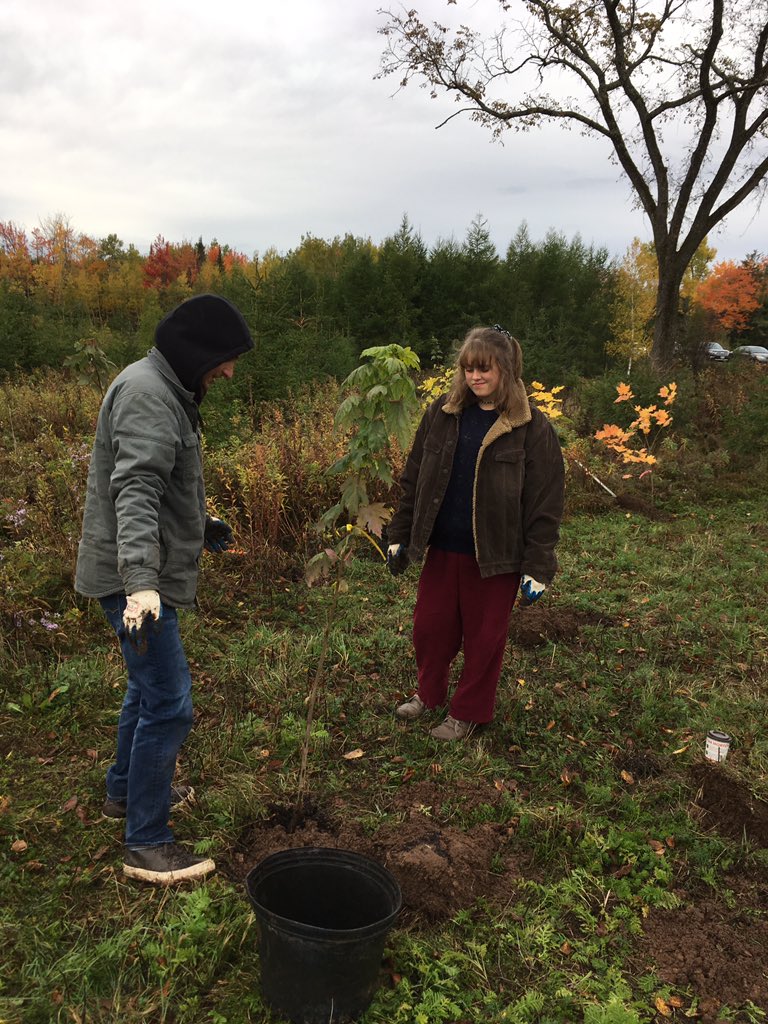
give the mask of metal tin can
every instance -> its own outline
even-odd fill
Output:
[[[705,756],[708,760],[720,763],[726,759],[729,749],[731,741],[730,735],[724,732],[716,730],[711,730],[707,733],[705,747]]]

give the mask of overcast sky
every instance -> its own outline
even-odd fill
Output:
[[[467,118],[455,118],[437,131],[434,127],[457,108],[449,96],[434,100],[414,84],[399,92],[395,78],[375,79],[385,41],[377,31],[384,23],[381,0],[135,0],[129,3],[88,0],[4,0],[0,6],[0,218],[30,231],[48,216],[63,214],[77,232],[100,238],[112,233],[145,252],[156,235],[173,242],[217,239],[250,256],[274,245],[281,253],[299,245],[304,234],[327,239],[349,233],[379,242],[396,231],[405,213],[427,244],[452,236],[461,242],[473,218],[483,215],[501,255],[523,221],[536,241],[551,228],[622,255],[634,236],[651,238],[644,218],[632,205],[630,191],[600,142],[555,129],[508,135],[503,147]],[[768,249],[768,240],[753,203],[735,211],[712,241],[721,260]],[[426,18],[493,21],[498,0],[422,0],[416,6]]]

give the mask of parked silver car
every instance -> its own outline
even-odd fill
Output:
[[[762,364],[768,364],[768,348],[754,345],[738,346],[733,351],[732,356],[745,357]]]
[[[702,356],[707,359],[717,361],[723,361],[728,360],[731,356],[731,351],[727,349],[717,342],[710,341],[704,343],[701,349]]]

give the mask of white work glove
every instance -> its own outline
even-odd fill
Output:
[[[409,564],[409,560],[406,547],[402,544],[389,544],[387,551],[386,561],[389,571],[393,576],[397,576],[406,570]]]
[[[159,593],[154,590],[137,591],[128,596],[125,610],[123,614],[123,622],[127,636],[132,645],[138,649],[140,642],[140,638],[150,619],[159,620],[162,614],[162,607]]]
[[[539,582],[529,575],[525,574],[522,577],[520,589],[525,602],[531,604],[538,600],[544,592],[546,588],[545,584]]]

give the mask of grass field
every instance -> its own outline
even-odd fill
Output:
[[[393,718],[394,705],[414,690],[410,622],[418,569],[393,580],[371,554],[355,562],[331,629],[326,678],[317,705],[310,755],[309,794],[294,832],[286,829],[296,792],[308,690],[319,656],[330,596],[328,587],[307,588],[298,569],[267,573],[237,555],[205,559],[198,612],[182,615],[182,629],[193,670],[197,720],[179,763],[179,779],[196,787],[198,802],[174,817],[177,836],[216,858],[220,871],[201,888],[162,892],[122,880],[120,824],[100,818],[105,770],[110,763],[123,687],[121,658],[98,608],[75,599],[68,584],[72,550],[60,538],[58,578],[51,557],[6,536],[0,710],[1,1022],[239,1024],[275,1021],[260,999],[257,933],[243,878],[264,854],[289,846],[322,845],[355,849],[383,861],[401,882],[405,909],[388,939],[380,986],[363,1024],[461,1024],[474,1021],[609,1024],[670,1020],[763,1021],[768,1013],[768,740],[764,726],[768,676],[768,520],[759,482],[740,497],[677,497],[642,515],[596,499],[589,512],[571,511],[562,528],[560,575],[539,606],[514,612],[495,721],[465,743],[442,745],[428,737],[430,722],[405,725]],[[705,735],[710,728],[725,729],[734,739],[725,765],[704,761]]]

